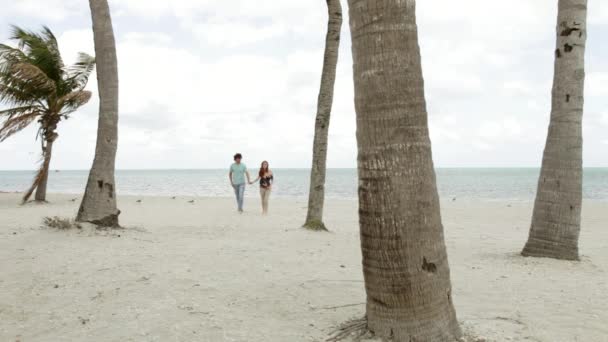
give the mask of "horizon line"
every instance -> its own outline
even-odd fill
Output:
[[[436,166],[435,169],[540,169],[540,166]],[[199,170],[214,171],[228,169],[226,168],[122,168],[118,168],[114,171],[192,171]],[[34,172],[38,169],[0,169],[0,172]],[[310,167],[277,167],[273,169],[284,170],[310,170]],[[63,171],[89,171],[89,169],[69,169],[51,168],[50,172]],[[325,169],[342,170],[356,170],[358,167],[328,167]],[[582,169],[599,169],[608,168],[608,166],[586,166]]]

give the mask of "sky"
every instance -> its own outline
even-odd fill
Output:
[[[300,0],[110,0],[119,62],[120,94],[119,142],[117,169],[225,168],[230,164],[234,153],[241,152],[251,166],[268,159],[273,167],[310,168],[314,125],[327,21],[326,1]],[[434,160],[437,167],[539,167],[548,126],[555,43],[557,0],[522,0],[500,1],[474,0],[426,0],[417,2],[417,17]],[[586,167],[608,166],[608,1],[589,1],[584,128],[584,163]],[[0,42],[8,43],[10,23],[34,30],[46,24],[56,33],[65,62],[72,63],[80,50],[94,55],[88,0],[0,0]],[[342,1],[345,14],[330,128],[328,167],[356,167],[355,116],[351,50],[346,1]],[[96,137],[98,106],[96,78],[92,77],[87,88],[94,92],[93,99],[67,121],[61,123],[53,152],[52,169],[88,169],[92,162]],[[0,144],[0,170],[27,170],[36,168],[40,155],[40,143],[35,141],[36,127],[32,126]]]

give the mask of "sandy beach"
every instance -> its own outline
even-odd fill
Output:
[[[331,233],[315,233],[300,229],[306,212],[306,201],[272,198],[270,215],[264,218],[258,213],[259,200],[247,199],[245,215],[236,215],[232,198],[144,197],[119,197],[123,230],[96,232],[89,229],[62,231],[41,227],[44,216],[73,217],[81,198],[73,195],[50,195],[51,204],[18,206],[19,194],[2,193],[0,201],[0,341],[263,341],[268,342],[323,341],[334,328],[348,319],[361,317],[364,313],[365,294],[362,279],[356,201],[329,200],[326,205],[326,221]],[[464,330],[487,341],[600,342],[608,340],[608,230],[608,202],[585,202],[580,245],[582,260],[578,262],[523,258],[517,255],[526,240],[532,203],[450,201],[441,204],[451,268],[456,309]]]

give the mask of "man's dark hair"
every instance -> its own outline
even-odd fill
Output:
[[[242,159],[242,155],[239,153],[238,153],[234,155],[234,160],[238,159]]]

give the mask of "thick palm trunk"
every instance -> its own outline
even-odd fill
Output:
[[[360,235],[363,259],[363,268],[367,297],[367,328],[377,336],[402,342],[407,341],[443,342],[459,340],[461,334],[452,301],[450,275],[431,151],[416,21],[414,0],[349,0],[357,121]]]
[[[318,100],[313,148],[313,158],[311,172],[309,197],[307,218],[304,227],[315,230],[324,230],[326,229],[322,219],[323,215],[325,182],[329,124],[333,100],[333,96],[339,50],[340,38],[340,34],[342,23],[342,11],[340,0],[327,0],[328,14],[329,17],[321,84]]]
[[[118,216],[120,212],[117,208],[116,201],[114,174],[118,135],[117,131],[118,117],[118,75],[116,50],[110,12],[107,0],[89,0],[93,24],[97,69],[98,84],[100,101],[97,141],[94,161],[89,176],[85,192],[77,217],[78,221],[90,222],[105,226],[118,226]]]
[[[37,178],[38,183],[36,187],[35,200],[39,202],[46,202],[46,194],[50,163],[52,155],[52,149],[55,138],[54,137],[50,139],[47,139],[43,154],[44,158],[42,168],[41,166],[40,174]]]
[[[552,108],[549,128],[538,185],[529,238],[522,252],[523,256],[548,257],[572,260],[578,259],[578,242],[580,230],[582,197],[582,124],[584,93],[584,57],[587,34],[586,30],[587,0],[558,0],[557,44],[552,95]]]

